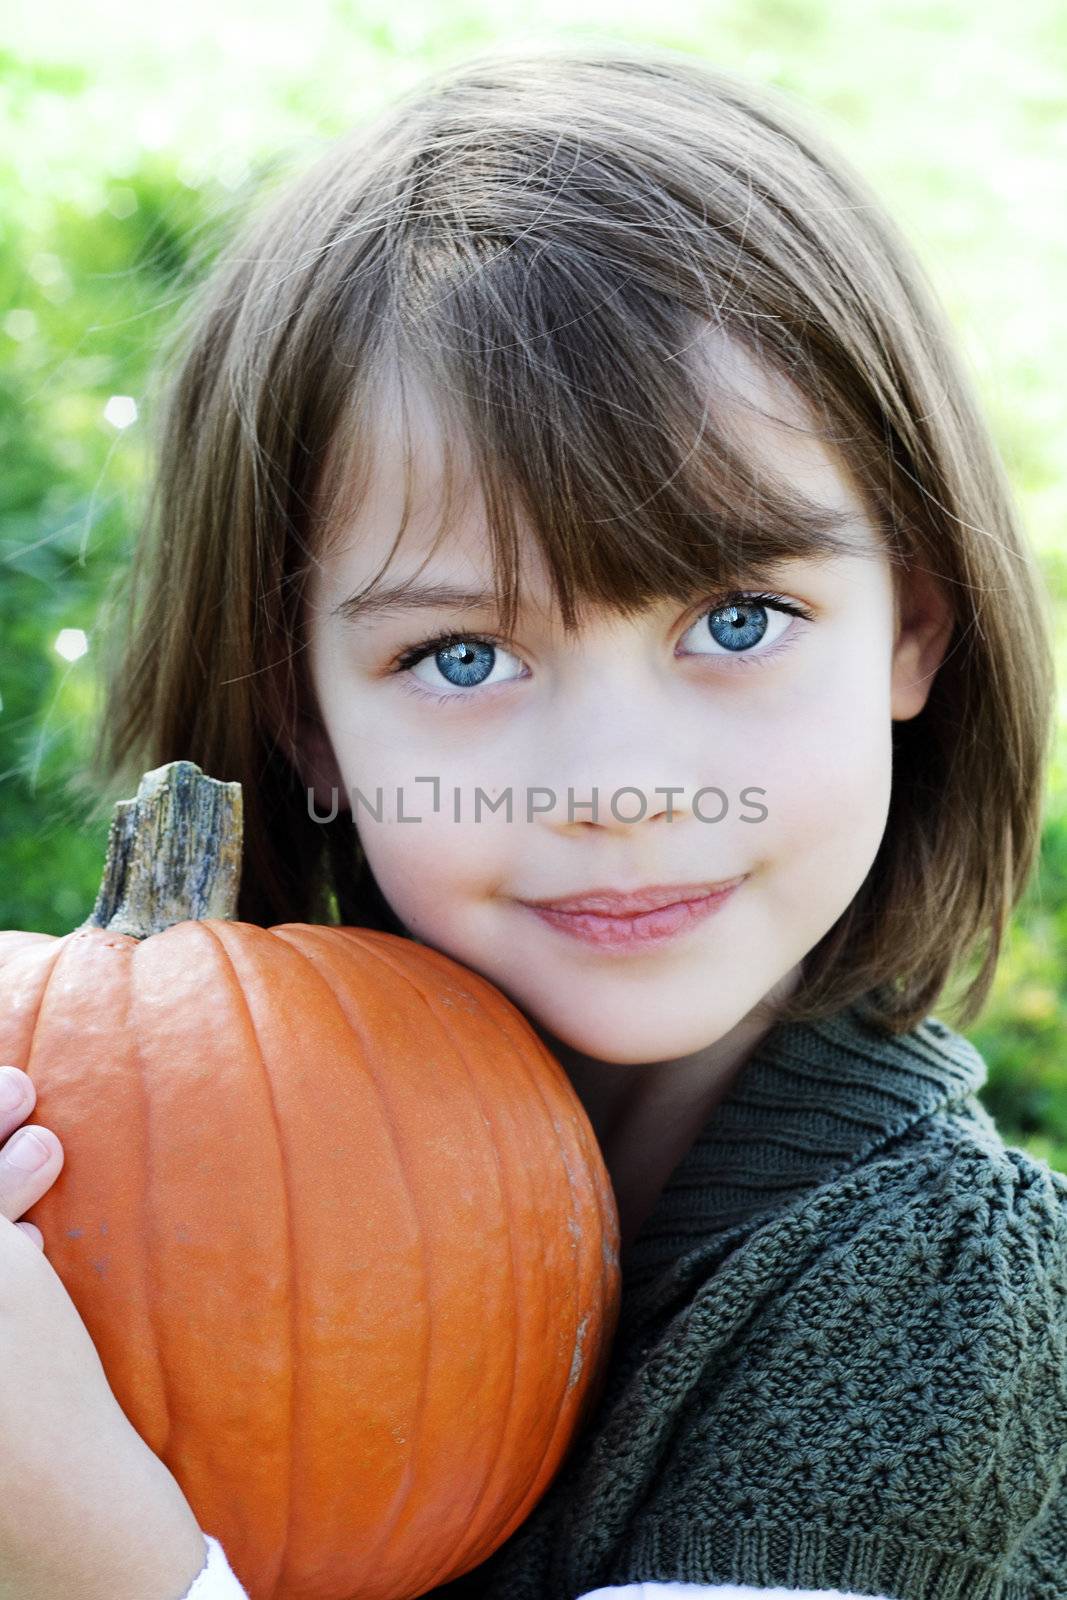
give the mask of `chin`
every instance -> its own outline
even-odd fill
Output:
[[[544,1028],[561,1044],[594,1060],[621,1065],[635,1065],[683,1058],[712,1045],[735,1025],[737,1018],[694,1017],[690,1026],[663,1027],[661,1014],[656,1007],[646,1004],[632,1020],[622,1012],[615,1015],[612,1027],[592,1025],[590,1015],[572,1019],[535,1012],[538,1025]]]

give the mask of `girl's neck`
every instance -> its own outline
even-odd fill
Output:
[[[615,1191],[624,1250],[638,1232],[671,1175],[774,1022],[774,1006],[768,995],[723,1036],[689,1056],[646,1063],[618,1063],[595,1060],[557,1039],[534,1020],[535,1031],[564,1068],[590,1120]],[[793,969],[772,992],[774,1002],[780,1002],[797,984],[800,969]]]

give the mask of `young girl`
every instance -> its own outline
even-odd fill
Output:
[[[929,1012],[972,958],[956,1021],[977,1016],[1037,850],[1054,697],[1048,605],[984,421],[929,285],[865,184],[777,95],[668,50],[605,45],[481,56],[438,75],[342,141],[258,213],[192,299],[128,604],[135,623],[113,672],[99,768],[122,784],[177,756],[244,785],[247,836],[240,916],[256,923],[336,919],[417,938],[483,974],[515,1001],[564,1064],[597,1133],[620,1205],[624,1302],[608,1380],[596,1413],[533,1515],[484,1564],[432,1593],[483,1600],[860,1594],[894,1600],[1053,1600],[1067,1593],[1067,1179],[1001,1139],[977,1097],[986,1067],[968,1040]],[[217,1600],[245,1593],[171,1478],[104,1433],[109,1461],[127,1462],[153,1555],[95,1495],[95,1589],[71,1544],[64,1593],[117,1595],[135,1566],[142,1600]],[[49,1162],[4,1194],[12,1221],[54,1180],[63,1152],[46,1129]],[[36,1409],[68,1403],[67,1429],[93,1461],[89,1424],[46,1371]],[[10,1230],[30,1308],[45,1295],[45,1259]],[[21,1533],[20,1560],[39,1583],[40,1540]],[[35,1493],[73,1496],[35,1460]]]

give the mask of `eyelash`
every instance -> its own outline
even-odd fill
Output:
[[[499,639],[468,631],[454,631],[426,639],[408,648],[399,655],[390,669],[393,674],[405,674],[420,661],[430,655],[459,643],[464,643],[506,648]],[[693,620],[690,627],[703,616],[739,603],[755,604],[780,611],[809,622],[815,618],[811,609],[774,592],[733,591],[724,597],[708,604]],[[740,652],[730,658],[733,665],[740,666],[761,666],[778,657],[798,636],[793,629],[767,650],[759,653]],[[478,686],[470,694],[461,692],[437,693],[424,687],[412,677],[402,685],[404,692],[435,703],[462,701],[469,703]]]

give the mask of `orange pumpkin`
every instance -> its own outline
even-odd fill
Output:
[[[217,1536],[254,1600],[403,1600],[445,1583],[483,1561],[523,1522],[547,1488],[600,1393],[619,1308],[618,1217],[594,1133],[566,1075],[519,1011],[492,983],[435,950],[377,931],[296,923],[264,928],[232,920],[240,858],[240,786],[205,778],[192,763],[175,762],[144,776],[136,799],[116,806],[104,883],[92,919],[65,936],[0,932],[0,1059],[26,1069],[38,1089],[34,1120],[53,1128],[65,1146],[65,1169],[29,1215],[94,1341],[115,1396],[136,1429],[176,1476],[203,1528]]]

